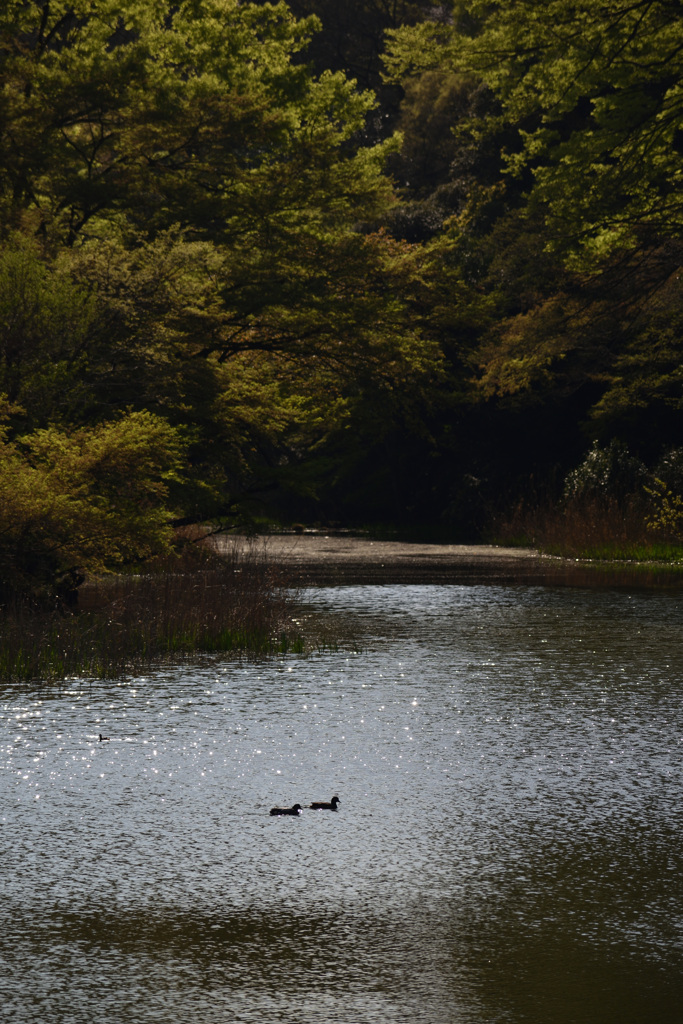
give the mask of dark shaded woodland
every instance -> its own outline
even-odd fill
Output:
[[[567,539],[567,521],[601,523],[603,535],[673,553],[683,531],[682,341],[683,22],[678,2],[516,3],[296,0],[278,5],[220,0],[166,2],[34,0],[4,4],[0,20],[0,581],[2,593],[68,590],[83,576],[141,563],[170,549],[176,525],[203,522],[250,530],[295,523],[372,528],[458,541],[497,538],[582,550],[582,538]]]

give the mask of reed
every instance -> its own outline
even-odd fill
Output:
[[[3,609],[0,615],[0,677],[3,681],[58,680],[70,676],[113,677],[146,665],[199,652],[229,652],[256,655],[303,652],[306,643],[292,628],[291,610],[295,596],[281,573],[269,564],[263,552],[256,547],[224,550],[220,557],[205,544],[185,544],[180,553],[150,565],[139,575],[113,576],[87,582],[79,592],[78,605],[73,614],[33,609],[18,603]]]
[[[565,557],[596,560],[677,562],[683,559],[683,544],[678,537],[653,529],[648,523],[648,503],[637,494],[622,500],[600,497],[579,497],[555,503],[529,504],[521,502],[506,516],[500,518],[493,528],[494,542],[509,545],[534,547],[545,553]]]

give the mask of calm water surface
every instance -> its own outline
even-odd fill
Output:
[[[282,1021],[300,1024],[571,1024],[671,1024],[683,1021],[683,876],[681,871],[683,692],[683,609],[678,594],[495,586],[408,586],[346,587],[306,592],[302,615],[332,619],[337,632],[354,636],[359,653],[328,653],[255,665],[210,659],[111,683],[75,681],[57,691],[4,691],[0,696],[0,1020],[5,1024],[81,1024],[94,1018],[131,1024],[220,1024]],[[327,799],[341,796],[338,813],[306,811],[298,818],[270,818],[269,807]]]

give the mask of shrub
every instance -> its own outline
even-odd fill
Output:
[[[87,573],[104,572],[169,550],[173,537],[170,511],[166,506],[169,481],[179,472],[182,462],[182,444],[177,433],[165,420],[149,412],[133,412],[111,422],[67,432],[50,427],[11,441],[0,427],[0,603],[14,596],[44,601],[55,597]]]
[[[640,491],[648,476],[647,469],[640,460],[630,455],[628,447],[614,438],[606,447],[602,448],[596,440],[580,465],[566,476],[563,492],[565,499],[590,498],[615,499],[619,501]]]

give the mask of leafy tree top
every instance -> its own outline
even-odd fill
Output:
[[[476,0],[454,0],[450,25],[427,23],[393,32],[387,63],[391,74],[397,77],[427,68],[446,67],[480,77],[495,94],[500,112],[470,129],[488,133],[504,124],[515,126],[515,141],[505,153],[508,172],[525,175],[531,206],[544,211],[556,247],[590,260],[629,243],[643,230],[679,238],[683,230],[683,20],[679,3],[674,0],[608,0],[598,5],[589,0],[501,0],[495,4]]]
[[[153,0],[52,0],[48,3],[10,1],[0,14],[0,210],[7,225],[34,229],[71,243],[85,231],[97,233],[103,218],[110,224],[118,215],[120,227],[155,231],[176,223],[189,224],[206,236],[233,236],[268,209],[286,220],[298,204],[320,228],[332,226],[354,209],[356,216],[372,215],[390,194],[380,175],[381,149],[359,151],[349,140],[360,130],[373,99],[340,74],[325,73],[316,79],[292,59],[306,44],[318,21],[312,17],[297,22],[284,4],[246,5],[234,0],[185,0],[173,6]]]

